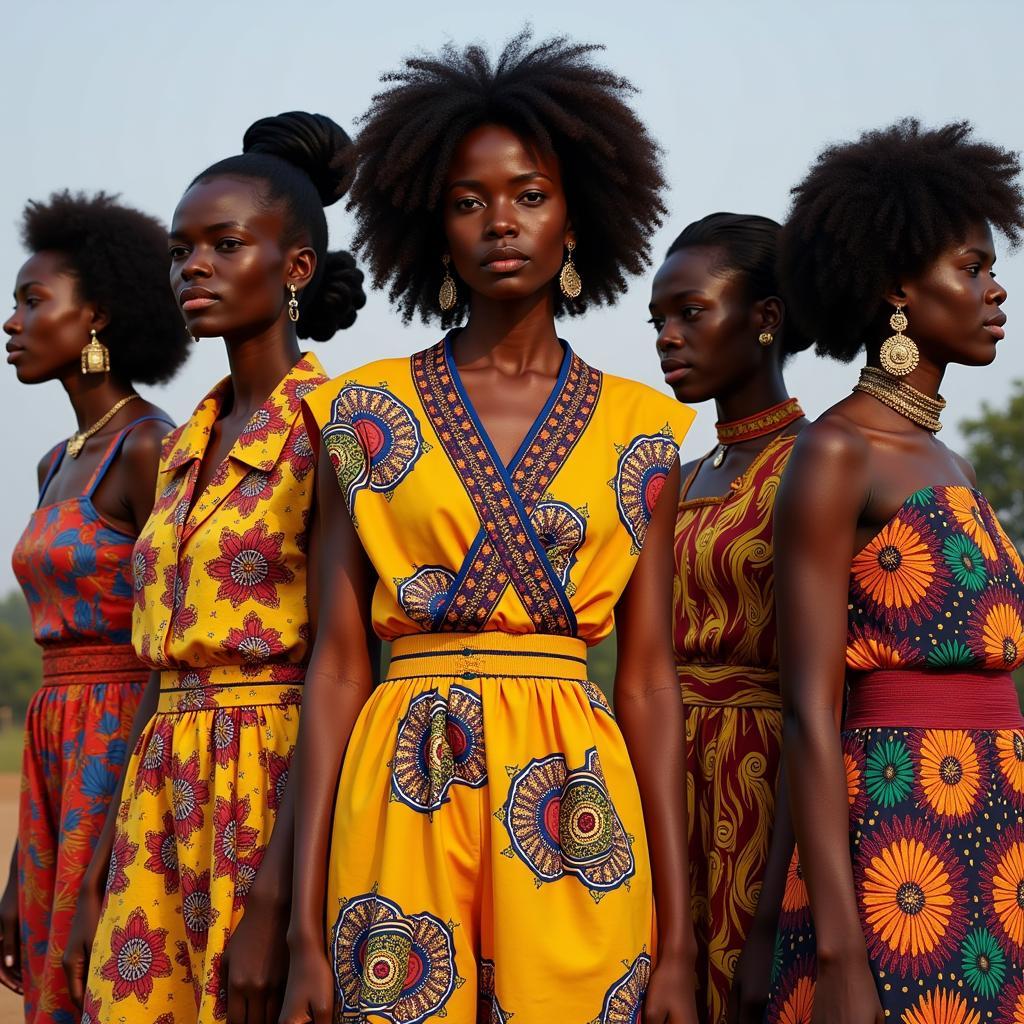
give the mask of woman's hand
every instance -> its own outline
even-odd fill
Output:
[[[775,935],[773,928],[757,926],[756,920],[748,935],[737,962],[729,995],[726,1016],[727,1024],[762,1024],[768,1002]]]
[[[0,902],[0,983],[19,995],[23,994],[20,954],[20,925],[18,905],[18,878],[16,862],[17,849],[14,850],[7,884]]]
[[[642,1018],[643,1024],[698,1024],[696,1005],[694,965],[692,957],[678,956],[659,957],[652,973],[645,998]]]
[[[68,985],[69,996],[76,1007],[80,1008],[83,1004],[92,946],[100,918],[103,900],[103,886],[90,882],[87,877],[83,882],[62,958],[62,965]]]
[[[281,1001],[288,972],[288,950],[285,938],[288,922],[288,905],[275,894],[260,889],[257,881],[246,899],[244,914],[226,946],[221,963],[224,987],[227,994],[227,1024],[245,1024],[252,1021],[277,1021],[281,1007]]]
[[[334,996],[334,976],[321,944],[311,941],[300,944],[290,943],[291,953],[287,985],[279,1024],[331,1024],[333,1016]]]
[[[866,952],[862,947],[859,951],[835,958],[819,958],[812,1024],[884,1024],[885,1018],[878,994],[873,973],[868,963]]]

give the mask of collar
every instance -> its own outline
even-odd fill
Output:
[[[300,412],[302,399],[329,379],[317,357],[309,353],[304,353],[258,410],[252,415],[227,455],[251,468],[267,472],[275,466]],[[213,427],[230,392],[231,378],[226,376],[201,401],[188,421],[166,438],[160,473],[174,472],[187,463],[203,459]]]

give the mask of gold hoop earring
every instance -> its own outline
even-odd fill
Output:
[[[438,301],[440,309],[444,312],[448,312],[456,306],[457,294],[455,281],[449,272],[450,257],[447,253],[441,257],[444,268],[444,276],[439,290]]]
[[[577,300],[582,292],[582,281],[573,261],[573,252],[576,246],[575,241],[571,240],[566,242],[567,255],[559,276],[559,286],[562,293],[567,299]]]
[[[81,374],[105,373],[110,371],[110,360],[108,348],[98,340],[96,330],[90,330],[91,337],[90,342],[81,350]]]
[[[891,375],[898,377],[906,376],[916,368],[919,362],[919,350],[914,341],[903,333],[908,326],[909,322],[902,305],[897,304],[895,312],[891,316],[889,322],[895,333],[884,341],[880,347],[879,358],[882,368]]]
[[[769,331],[764,331],[759,334],[758,341],[761,346],[766,348],[771,346],[774,342],[774,334]]]
[[[296,288],[294,284],[289,284],[290,297],[288,301],[288,314],[289,318],[293,323],[299,321],[299,304],[296,295]]]

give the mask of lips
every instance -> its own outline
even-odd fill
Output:
[[[196,287],[190,287],[182,290],[178,296],[179,303],[184,311],[196,311],[204,309],[220,299],[218,295],[204,288]]]
[[[20,345],[15,344],[11,341],[8,341],[5,346],[7,352],[8,352],[6,363],[10,364],[14,363],[25,352],[25,347]]]
[[[682,379],[692,368],[690,365],[674,360],[663,360],[660,365],[663,373],[665,382],[670,385]]]
[[[481,267],[493,273],[509,273],[521,269],[529,260],[528,256],[516,248],[509,246],[503,246],[492,249],[486,254],[481,262]]]
[[[1002,340],[1005,336],[1004,326],[1007,318],[1005,314],[1001,312],[983,323],[983,328],[988,332],[997,340]]]

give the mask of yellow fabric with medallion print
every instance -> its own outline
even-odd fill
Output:
[[[652,965],[654,926],[650,870],[641,804],[628,752],[605,698],[586,677],[586,649],[610,633],[615,605],[632,574],[654,508],[693,413],[647,387],[595,371],[567,347],[554,392],[508,467],[501,464],[462,386],[448,339],[410,359],[379,361],[335,379],[306,400],[378,579],[371,609],[375,630],[393,645],[388,678],[370,695],[350,738],[337,796],[327,889],[326,939],[335,978],[335,1019],[414,1024],[437,1019],[534,1024],[632,1021],[643,998]]]
[[[306,540],[314,488],[314,454],[300,413],[302,398],[328,380],[316,358],[305,354],[251,419],[193,507],[193,492],[210,434],[230,388],[230,378],[217,385],[185,424],[164,441],[155,508],[133,551],[133,645],[144,662],[162,674],[159,709],[142,734],[129,762],[102,916],[92,951],[84,1019],[112,1024],[211,1024],[227,1016],[219,962],[264,852],[281,801],[296,737],[309,638],[306,604]]]

